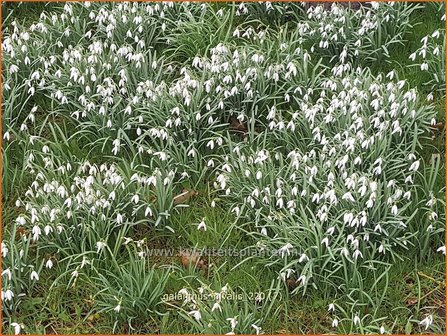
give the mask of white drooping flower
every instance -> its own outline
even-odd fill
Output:
[[[294,247],[289,243],[288,243],[282,247],[278,250],[280,256],[283,257],[287,255],[288,257],[290,254],[290,250]]]
[[[105,242],[99,241],[96,244],[97,249],[97,253],[99,253],[108,245]]]
[[[14,296],[14,293],[9,289],[7,289],[3,294],[3,290],[2,292],[3,296],[2,294],[2,300],[11,301]]]
[[[21,331],[24,327],[23,325],[15,322],[14,322],[10,324],[14,329],[14,331],[15,335],[19,335]]]
[[[35,280],[37,281],[39,280],[39,276],[37,272],[36,271],[32,271],[30,275],[31,280]]]
[[[212,308],[211,311],[212,312],[216,310],[222,311],[221,307],[219,303],[220,302],[215,302],[217,303],[214,303]]]
[[[53,263],[51,259],[48,259],[46,263],[46,268],[51,269],[53,267]]]
[[[420,160],[416,160],[418,161],[414,161],[411,165],[409,169],[409,171],[417,171],[419,167],[420,164]]]
[[[207,227],[204,220],[203,220],[198,224],[197,229],[200,230],[206,231],[207,229]]]
[[[226,320],[230,322],[231,329],[234,333],[234,330],[236,327],[238,323],[237,319],[235,318],[237,317],[232,317],[234,318],[227,318]]]
[[[193,316],[196,321],[200,321],[201,319],[201,314],[199,310],[194,310],[188,313],[188,314]]]
[[[140,199],[138,194],[137,194],[133,195],[133,196],[131,200],[133,202],[136,204],[138,204],[138,203]]]
[[[256,333],[256,335],[260,335],[262,330],[262,328],[254,324],[250,325],[255,329]]]
[[[432,315],[428,315],[428,316],[419,322],[419,324],[424,326],[425,328],[425,330],[427,330],[433,322],[433,318]]]

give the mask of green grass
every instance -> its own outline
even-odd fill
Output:
[[[14,19],[21,23],[25,25],[29,25],[33,23],[38,21],[42,12],[47,11],[60,11],[61,5],[60,3],[52,2],[54,3],[34,2],[2,2],[2,19],[3,27],[8,26],[12,21]]]

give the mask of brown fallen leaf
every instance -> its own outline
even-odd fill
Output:
[[[181,194],[178,195],[173,198],[173,201],[174,205],[182,204],[189,200],[192,197],[197,195],[198,193],[197,191],[191,190],[183,189]]]
[[[16,230],[16,235],[15,239],[17,240],[20,239],[20,236],[26,236],[28,234],[28,230],[23,227],[17,227]]]
[[[183,267],[187,268],[191,266],[197,267],[199,269],[203,270],[205,273],[205,275],[208,275],[208,267],[203,259],[201,259],[200,254],[196,251],[181,251],[180,254],[180,260],[183,266]]]
[[[297,286],[297,284],[296,279],[292,278],[290,278],[286,280],[286,284],[289,291],[290,292],[292,292]]]
[[[230,131],[231,131],[238,134],[241,139],[243,139],[244,138],[247,131],[247,127],[241,122],[236,118],[232,116],[229,120],[229,127]]]
[[[406,300],[406,305],[407,307],[415,305],[418,301],[418,299],[416,298],[411,298]]]
[[[434,131],[442,131],[444,128],[444,124],[443,122],[439,122],[435,124],[430,126],[430,128]]]

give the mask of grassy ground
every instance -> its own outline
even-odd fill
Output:
[[[101,313],[87,314],[91,310],[94,290],[87,285],[67,288],[65,283],[54,283],[54,272],[41,273],[42,282],[32,290],[32,299],[22,306],[20,316],[15,317],[26,325],[28,333],[90,334],[110,332],[111,321]],[[412,320],[423,313],[434,313],[436,319],[445,319],[444,257],[440,256],[430,261],[419,262],[419,257],[410,255],[393,269],[387,281],[380,284],[379,290],[387,293],[389,304],[383,304],[383,315],[392,316],[398,328],[395,333],[417,333],[423,330]],[[162,248],[200,247],[213,246],[242,248],[251,244],[241,231],[235,231],[230,240],[223,242],[221,237],[232,228],[234,218],[224,206],[210,207],[210,198],[207,194],[207,186],[199,186],[199,195],[191,199],[189,208],[183,209],[178,216],[174,217],[170,225],[175,231],[176,235],[147,228],[136,229],[138,236],[146,238],[151,245]],[[273,277],[269,270],[254,264],[247,263],[235,268],[241,261],[236,257],[214,257],[209,260],[211,274],[199,273],[193,269],[182,269],[179,258],[167,257],[152,257],[154,264],[171,263],[180,267],[170,275],[167,292],[175,293],[187,283],[199,284],[199,280],[224,284],[228,282],[249,292],[264,291],[270,287],[269,279]],[[289,297],[287,291],[283,291],[284,300],[290,301],[289,309],[281,300],[278,304],[276,319],[263,327],[266,333],[307,333],[314,334],[331,332],[331,318],[326,309],[331,301],[314,291],[304,297]],[[405,78],[424,95],[429,93],[424,85],[428,79],[408,67],[410,63],[407,55],[419,46],[421,37],[434,30],[437,25],[432,19],[435,14],[434,10],[420,10],[412,16],[412,23],[420,22],[405,37],[408,41],[402,46],[397,46],[390,50],[390,62],[371,65],[375,73],[386,73],[392,69],[397,69],[400,78]],[[12,159],[7,166],[17,170],[17,180],[10,182],[15,193],[3,197],[3,234],[8,235],[8,223],[17,217],[19,210],[12,205],[16,196],[22,193],[30,183],[18,160]],[[185,332],[186,326],[181,326],[175,311],[167,307],[164,315],[142,325],[135,325],[135,333],[174,333]],[[50,10],[52,5],[45,6],[37,3],[3,3],[3,18],[9,23],[12,16],[23,22],[36,22],[42,10]],[[443,130],[433,134],[431,139],[427,140],[421,151],[427,164],[433,153],[439,153],[444,161],[445,147],[445,134]],[[435,94],[434,103],[438,111],[438,122],[445,122],[445,96]],[[70,152],[85,156],[90,156],[82,152],[82,146],[72,142]],[[203,233],[197,230],[197,222],[206,217],[207,231]],[[445,187],[445,177],[443,173],[437,181],[437,189]],[[47,289],[53,284],[51,295],[47,296]],[[130,332],[123,327],[118,333]],[[397,301],[401,309],[395,309]]]

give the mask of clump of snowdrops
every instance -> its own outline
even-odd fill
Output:
[[[426,132],[434,114],[434,109],[419,104],[415,89],[404,90],[405,82],[393,79],[393,73],[388,74],[386,79],[374,79],[367,71],[358,69],[353,72],[339,75],[323,81],[319,94],[302,100],[297,110],[278,110],[272,107],[268,116],[270,131],[253,143],[235,145],[216,179],[215,186],[233,201],[232,210],[238,218],[238,226],[257,240],[253,247],[267,252],[264,258],[256,257],[255,261],[269,267],[275,267],[282,280],[293,279],[298,285],[294,292],[304,294],[310,287],[328,293],[333,291],[334,299],[349,292],[354,304],[368,304],[378,309],[381,303],[370,298],[378,281],[387,274],[387,268],[400,259],[415,245],[423,246],[422,254],[431,253],[425,242],[436,242],[438,250],[443,252],[443,211],[437,212],[435,204],[443,205],[442,194],[432,195],[433,180],[427,182],[418,171],[422,161],[415,156],[419,136]],[[421,192],[426,196],[424,208],[419,205]],[[439,161],[432,173],[436,175],[440,170]],[[371,279],[377,279],[373,284],[367,283]]]
[[[431,90],[445,95],[445,56],[446,52],[445,45],[445,29],[439,29],[434,31],[430,34],[425,36],[421,39],[421,47],[412,53],[409,57],[421,71],[429,74],[430,79],[425,83],[429,88]],[[442,18],[445,22],[445,13]]]

